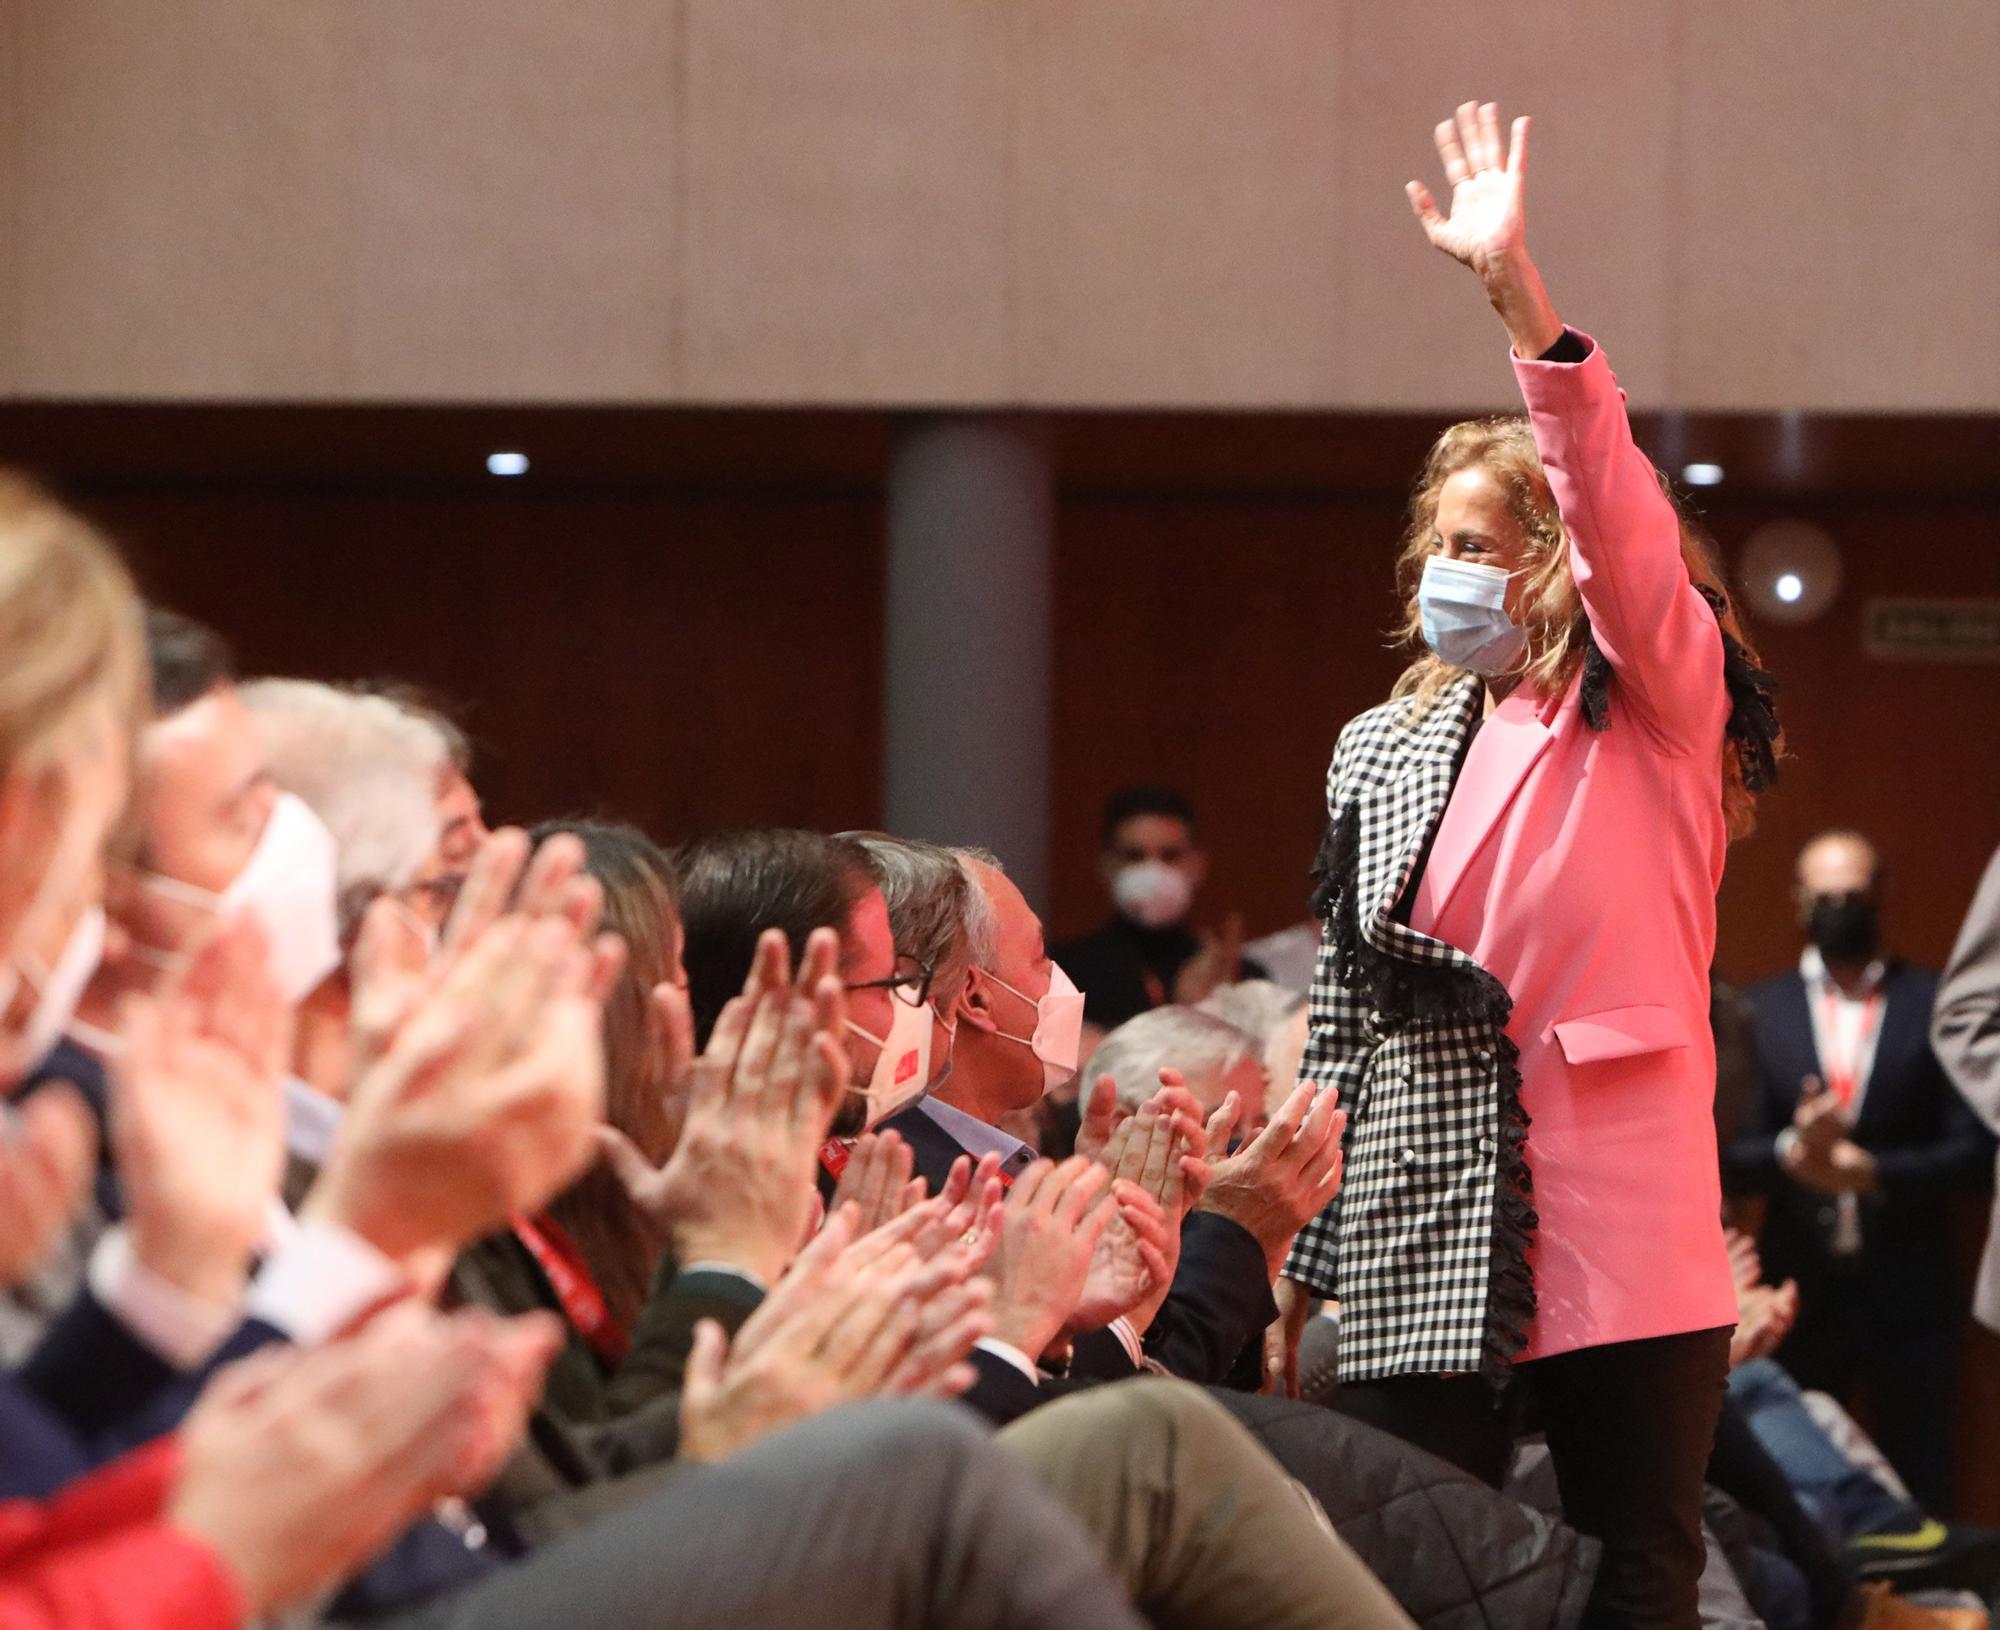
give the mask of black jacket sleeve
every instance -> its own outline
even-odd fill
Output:
[[[1172,1289],[1143,1340],[1147,1357],[1175,1376],[1206,1385],[1220,1385],[1228,1378],[1245,1346],[1256,1339],[1278,1317],[1263,1249],[1242,1226],[1218,1214],[1195,1211],[1184,1224],[1181,1257]]]

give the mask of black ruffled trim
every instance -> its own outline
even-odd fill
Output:
[[[1736,748],[1745,786],[1753,793],[1765,791],[1777,781],[1776,746],[1781,731],[1774,704],[1778,681],[1757,663],[1743,645],[1724,629],[1725,681],[1732,706],[1725,732]],[[1727,605],[1720,593],[1705,585],[1697,585],[1720,622]]]
[[[1495,1047],[1496,1127],[1496,1182],[1491,1234],[1487,1318],[1482,1341],[1481,1373],[1497,1385],[1510,1375],[1512,1359],[1524,1348],[1538,1302],[1528,1255],[1539,1220],[1533,1205],[1533,1179],[1526,1148],[1530,1119],[1522,1103],[1518,1047],[1504,1032],[1513,1004],[1501,981],[1477,966],[1414,963],[1382,953],[1360,933],[1358,808],[1349,804],[1330,822],[1312,869],[1315,885],[1311,907],[1324,923],[1339,982],[1369,1007],[1375,1028],[1384,1036],[1421,1025],[1468,1023],[1490,1028]]]
[[[1725,684],[1732,707],[1724,730],[1737,754],[1745,785],[1752,793],[1762,793],[1777,781],[1776,745],[1781,731],[1775,709],[1776,679],[1756,663],[1744,646],[1724,629],[1722,633],[1725,662]],[[1580,686],[1580,706],[1590,729],[1601,732],[1609,725],[1609,689],[1613,671],[1591,631],[1588,636]],[[1727,608],[1722,594],[1706,584],[1695,585],[1720,622]]]
[[[1609,662],[1597,644],[1593,632],[1587,635],[1587,643],[1580,685],[1580,705],[1587,725],[1594,732],[1602,732],[1609,725],[1609,688],[1612,672]]]

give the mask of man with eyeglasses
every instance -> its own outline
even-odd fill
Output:
[[[677,852],[688,991],[697,1043],[704,1046],[725,1003],[740,991],[761,933],[774,928],[785,934],[795,966],[803,958],[808,938],[816,929],[834,928],[841,940],[840,975],[848,990],[848,1048],[855,1090],[834,1129],[843,1136],[866,1121],[867,1093],[885,1044],[896,1024],[894,989],[905,987],[911,968],[899,973],[886,905],[865,851],[853,842],[799,829],[759,828],[720,832],[694,840]]]
[[[1039,1015],[1033,998],[1021,998],[1030,1044],[1013,1048],[1021,1058],[1001,1058],[998,1071],[981,1068],[981,1017],[967,1033],[961,1004],[974,977],[974,944],[988,948],[997,964],[999,928],[991,904],[955,852],[936,845],[877,832],[844,833],[867,850],[889,906],[892,930],[911,964],[928,971],[920,999],[929,1004],[932,1028],[928,1094],[886,1124],[913,1149],[915,1171],[935,1190],[960,1154],[999,1156],[1002,1180],[1010,1182],[1035,1161],[1038,1150],[999,1124],[1008,1116],[1037,1104],[1043,1094],[1045,1075],[1034,1063],[1032,1039]],[[1044,966],[1015,968],[1015,979],[1052,981],[1053,967],[1041,954],[1039,923],[1034,922],[1034,951]],[[961,1073],[958,1067],[962,1037],[972,1064]],[[995,992],[988,991],[980,1010],[990,1019]],[[985,971],[982,984],[1006,975]],[[1034,920],[1022,899],[1021,913]]]
[[[942,1047],[931,1063],[932,1093],[885,1124],[913,1148],[915,1173],[935,1192],[959,1155],[1000,1153],[1003,1171],[1025,1169],[1037,1153],[998,1124],[1074,1072],[1078,1025],[1063,1029],[1048,1016],[1068,994],[1066,977],[1047,953],[1041,920],[992,854],[974,849],[953,850],[876,833],[853,834],[872,859],[899,943],[934,969],[928,988]],[[1148,1359],[1190,1380],[1221,1382],[1274,1316],[1265,1250],[1250,1229],[1218,1210],[1203,1210],[1185,1219],[1174,1286],[1144,1332],[1100,1341],[1095,1333],[1078,1341],[1071,1373],[1112,1380]]]

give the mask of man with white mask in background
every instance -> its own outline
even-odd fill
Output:
[[[1174,1001],[1193,1005],[1223,983],[1264,976],[1264,969],[1242,956],[1243,926],[1239,917],[1229,917],[1220,936],[1197,934],[1191,921],[1196,896],[1207,877],[1208,857],[1200,842],[1193,808],[1181,794],[1163,787],[1127,787],[1114,792],[1105,804],[1099,870],[1115,909],[1111,920],[1096,932],[1055,946],[1055,955],[1088,994],[1087,1022],[1101,1034],[1139,1013]]]
[[[94,1049],[104,1049],[123,995],[153,988],[215,921],[243,912],[256,916],[269,939],[272,977],[289,1000],[301,1001],[338,964],[334,842],[324,825],[298,797],[283,794],[273,778],[264,744],[235,682],[232,658],[219,637],[188,618],[154,608],[147,618],[147,649],[153,672],[153,714],[140,735],[134,808],[136,848],[131,864],[111,868],[106,901],[115,930],[105,962],[86,994],[72,1035]]]
[[[432,788],[448,747],[434,729],[403,717],[390,703],[300,681],[236,682],[231,654],[217,635],[186,617],[156,609],[148,615],[147,642],[154,689],[153,717],[140,734],[135,805],[137,850],[130,866],[113,869],[107,888],[114,942],[69,1032],[87,1053],[65,1048],[50,1064],[92,1094],[103,1078],[97,1056],[113,1048],[116,1007],[127,993],[151,989],[216,921],[250,915],[266,930],[272,979],[300,1011],[294,1078],[287,1082],[287,1137],[298,1160],[316,1167],[330,1142],[347,1073],[342,952],[370,898],[407,887],[436,841]],[[105,1188],[99,1201],[114,1212],[117,1197]],[[411,913],[413,939],[428,932]]]

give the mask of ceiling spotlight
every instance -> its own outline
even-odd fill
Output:
[[[517,477],[526,474],[531,464],[526,454],[518,451],[498,451],[487,455],[486,468],[490,474],[500,477]]]
[[[1720,464],[1706,462],[1687,463],[1682,472],[1683,479],[1689,486],[1706,487],[1718,485],[1724,480],[1725,472]]]
[[[1838,547],[1824,528],[1795,519],[1780,519],[1758,528],[1743,545],[1738,575],[1746,600],[1758,615],[1776,624],[1801,625],[1819,618],[1836,602],[1842,581],[1842,562]]]

